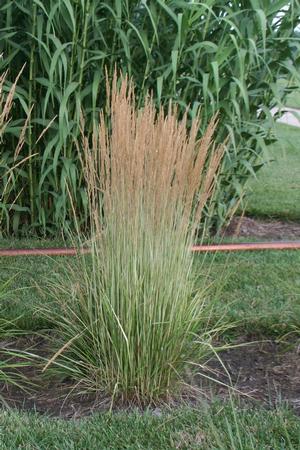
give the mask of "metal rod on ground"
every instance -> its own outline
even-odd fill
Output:
[[[194,252],[225,252],[248,251],[271,250],[300,250],[300,241],[281,241],[277,242],[261,242],[221,244],[197,245],[193,246],[191,250]],[[0,249],[0,257],[32,256],[75,256],[78,252],[76,248],[34,248],[32,249]],[[80,253],[90,253],[88,248],[80,249]]]

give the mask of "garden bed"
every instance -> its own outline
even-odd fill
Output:
[[[300,347],[299,340],[294,339],[284,343],[278,343],[274,340],[263,340],[255,341],[255,336],[242,336],[235,343],[244,345],[229,349],[220,353],[220,357],[228,373],[224,369],[217,358],[212,358],[208,365],[208,370],[201,372],[205,375],[213,378],[222,384],[208,381],[205,376],[195,375],[192,383],[195,389],[190,393],[183,395],[183,403],[193,405],[215,399],[227,399],[231,393],[239,397],[242,402],[248,404],[258,403],[265,407],[275,407],[281,400],[292,408],[300,416],[300,362],[299,353]],[[44,378],[40,376],[43,363],[19,369],[19,373],[27,378],[33,384],[25,391],[13,385],[0,384],[0,392],[3,399],[8,406],[27,411],[35,411],[39,413],[66,419],[84,417],[96,412],[104,412],[109,410],[111,402],[109,397],[81,394],[79,386],[75,387],[71,380],[63,381]],[[5,348],[16,348],[29,351],[42,357],[46,357],[52,354],[42,338],[34,336],[26,338],[18,338],[5,343]],[[126,405],[126,409],[136,410],[136,405]],[[124,405],[116,405],[115,410],[124,409]],[[174,401],[171,406],[178,406],[182,402]],[[160,408],[153,408],[154,414],[159,413]],[[233,390],[224,385],[233,386]]]
[[[225,236],[232,237],[241,237],[266,239],[279,240],[291,239],[291,240],[300,238],[300,222],[287,221],[257,218],[243,217],[234,217],[224,233]]]
[[[279,343],[274,340],[259,341],[255,342],[255,335],[251,339],[243,337],[236,341],[234,345],[245,344],[225,351],[220,354],[221,359],[229,374],[226,374],[221,364],[215,359],[210,363],[210,367],[214,372],[213,374],[214,378],[223,383],[230,384],[230,380],[237,393],[245,402],[255,400],[272,407],[276,406],[281,401],[286,402],[300,416],[300,359],[299,355],[300,347],[300,341],[294,340],[283,343]],[[215,384],[213,389],[217,396],[227,397],[229,393],[228,388]]]

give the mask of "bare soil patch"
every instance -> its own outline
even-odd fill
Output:
[[[240,347],[233,348],[220,352],[220,357],[226,369],[220,363],[217,358],[212,358],[208,365],[209,369],[203,372],[221,383],[233,386],[235,394],[239,395],[243,402],[250,402],[257,401],[265,406],[275,406],[279,401],[284,401],[294,409],[296,413],[300,415],[300,341],[294,341],[284,345],[271,340],[248,344],[256,339],[244,337],[240,339],[238,343],[247,344]],[[106,411],[110,406],[110,399],[93,395],[82,395],[71,380],[60,381],[41,377],[41,370],[44,363],[36,363],[18,370],[19,372],[34,384],[25,391],[14,385],[0,384],[0,395],[7,405],[23,410],[32,410],[55,417],[70,418],[77,418],[92,414],[93,412]],[[197,394],[199,398],[184,396],[184,402],[194,403],[215,396],[226,399],[232,391],[230,388],[214,382],[209,382],[205,377],[198,375],[193,378],[193,383],[203,394]],[[12,340],[4,343],[4,347],[28,350],[42,357],[52,354],[47,347],[45,340],[35,337],[30,337]],[[173,405],[178,405],[177,400]]]
[[[224,351],[220,355],[222,364],[214,358],[209,364],[210,370],[209,375],[220,382],[232,386],[243,401],[257,401],[267,406],[273,406],[283,401],[293,408],[296,413],[300,416],[300,341],[292,342],[283,344],[277,343],[273,340],[269,340],[251,343],[252,339],[242,338],[240,340],[241,346]],[[215,383],[210,385],[214,394],[223,398],[228,396],[230,392],[227,387]],[[198,382],[200,386],[203,382],[199,377]],[[227,368],[224,370],[223,364]]]
[[[224,236],[233,237],[254,237],[256,238],[278,240],[300,239],[300,223],[296,222],[276,220],[264,219],[266,220],[247,217],[234,217],[229,225],[224,232]]]

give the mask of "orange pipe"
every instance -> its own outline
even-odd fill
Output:
[[[277,242],[261,242],[226,244],[196,245],[192,247],[192,252],[222,252],[245,251],[270,250],[300,250],[300,241],[279,241]],[[0,257],[11,256],[11,257],[22,256],[73,256],[77,254],[77,248],[36,248],[34,249],[0,249]],[[81,253],[89,253],[89,249],[86,248],[79,251]]]
[[[223,244],[217,244],[207,245],[193,246],[191,251],[198,252],[218,252],[246,251],[269,250],[300,250],[300,241],[278,241],[276,242],[257,242],[245,243]]]

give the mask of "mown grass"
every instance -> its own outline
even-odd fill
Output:
[[[38,287],[43,285],[45,281],[54,270],[58,270],[58,266],[57,262],[63,263],[66,257],[57,258],[56,260],[49,257],[25,257],[23,258],[0,258],[0,283],[3,281],[8,281],[8,292],[5,298],[2,299],[1,310],[1,317],[8,319],[17,320],[17,324],[23,329],[28,330],[37,330],[49,325],[35,312],[42,302],[47,302]],[[6,239],[2,239],[0,243],[0,248],[14,248],[57,247],[66,245],[62,240],[52,240],[26,239],[20,240]]]
[[[253,179],[249,184],[248,193],[248,199],[245,211],[247,215],[265,217],[270,217],[294,220],[300,220],[300,153],[299,149],[300,129],[298,128],[280,124],[276,127],[279,139],[278,142],[268,148],[268,152],[265,156],[270,162],[258,172],[257,179]]]
[[[300,325],[300,253],[295,251],[271,252],[264,252],[246,253],[209,255],[206,264],[213,259],[210,272],[210,279],[217,285],[221,281],[222,288],[218,290],[214,299],[215,309],[215,320],[223,316],[230,323],[235,324],[237,333],[254,333],[260,335],[280,335],[292,330]]]
[[[208,283],[215,283],[216,291],[214,301],[214,321],[226,314],[226,320],[237,323],[237,328],[243,332],[253,332],[271,335],[284,333],[292,330],[294,326],[300,326],[300,253],[296,251],[282,251],[280,252],[265,252],[207,255],[204,262],[202,256],[197,256],[194,267],[199,277],[199,283],[202,277],[207,277],[207,271],[209,267]],[[43,295],[42,289],[49,275],[59,270],[59,264],[64,264],[65,257],[52,258],[46,257],[21,257],[19,258],[0,258],[0,282],[14,277],[11,283],[11,292],[4,301],[1,310],[1,316],[11,319],[21,317],[18,322],[22,328],[37,330],[47,325],[35,311],[42,304],[51,300]],[[63,245],[61,241],[49,241],[3,240],[0,247],[27,247],[42,246],[46,247]],[[221,282],[222,288],[218,288]]]
[[[120,449],[165,449],[194,449],[213,450],[296,449],[300,448],[300,422],[297,417],[287,410],[283,408],[273,411],[253,409],[234,409],[230,403],[226,405],[216,404],[209,408],[172,410],[158,416],[149,412],[142,415],[138,413],[107,415],[96,415],[91,418],[77,421],[67,421],[43,418],[35,414],[24,414],[3,411],[0,415],[0,425],[1,449],[18,449],[25,448],[29,450],[37,449],[42,450],[54,449],[73,450],[87,449],[91,450]]]

